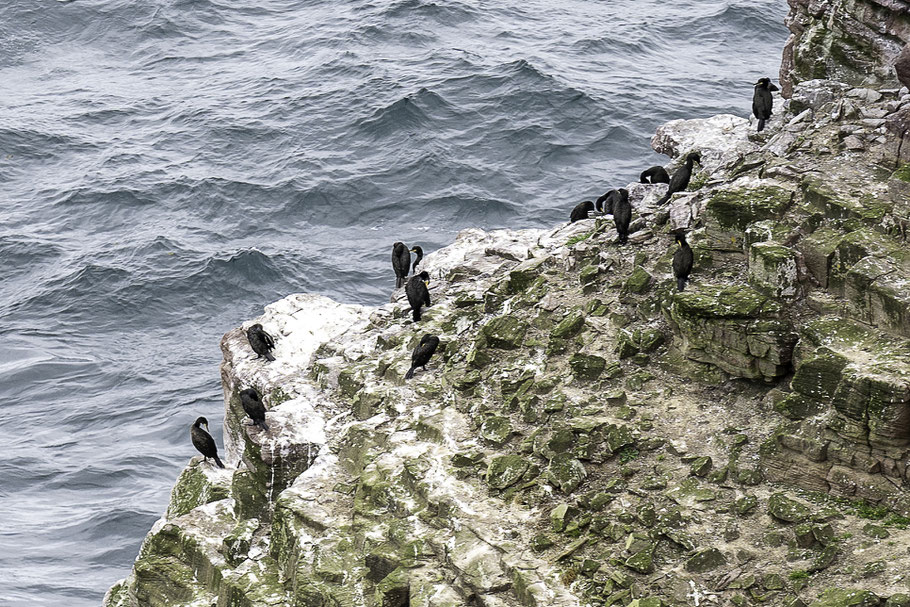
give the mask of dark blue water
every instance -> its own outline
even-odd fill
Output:
[[[648,139],[658,125],[670,119],[730,112],[747,115],[755,78],[776,75],[785,34],[785,0],[682,1],[644,0],[581,1],[277,0],[3,0],[0,7],[0,386],[3,451],[0,460],[0,605],[97,605],[107,586],[127,573],[144,534],[164,509],[174,477],[193,454],[187,427],[197,415],[207,415],[220,437],[219,339],[223,333],[285,294],[306,290],[365,305],[386,301],[393,282],[389,246],[398,239],[433,251],[466,227],[543,227],[565,220],[576,202],[633,179],[643,167],[666,160],[649,152]]]

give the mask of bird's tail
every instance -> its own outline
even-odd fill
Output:
[[[416,368],[412,366],[406,374],[404,379],[409,379],[413,378],[415,369]]]
[[[217,465],[221,468],[225,468],[224,464],[222,462],[217,454],[216,453],[213,457]]]
[[[401,288],[403,285],[405,281],[406,280],[402,277],[396,277],[396,289]]]
[[[417,308],[413,308],[413,322],[417,322],[421,320],[421,312],[420,307],[415,307]]]
[[[619,244],[626,244],[628,240],[628,236],[624,234],[620,234],[618,240]]]
[[[686,281],[686,279],[682,278],[677,278],[677,283],[678,291],[683,291],[685,287]]]
[[[656,204],[658,205],[662,205],[668,202],[669,201],[672,194],[668,192],[665,196],[658,200]]]
[[[275,361],[275,357],[269,352],[266,352],[264,355],[268,361]]]
[[[268,426],[264,420],[262,420],[255,423],[266,432],[270,431]]]
[[[759,119],[758,122],[757,131],[759,132],[763,130],[765,125],[765,119]]]

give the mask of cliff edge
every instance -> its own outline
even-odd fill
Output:
[[[897,0],[791,2],[791,31],[782,70],[786,99],[761,135],[747,119],[729,115],[671,122],[658,129],[651,146],[676,160],[697,149],[704,160],[689,189],[659,207],[665,185],[629,184],[634,213],[629,245],[618,246],[612,220],[598,218],[545,230],[463,231],[453,244],[425,258],[434,304],[415,325],[402,298],[377,308],[344,305],[313,295],[292,295],[267,307],[258,321],[277,338],[276,362],[256,359],[239,327],[222,339],[226,471],[192,459],[177,481],[167,512],[146,537],[131,574],[108,591],[105,606],[216,605],[321,607],[659,605],[910,606],[910,491],[910,250],[910,167],[904,142],[910,98],[889,67],[908,35],[907,3]],[[688,229],[696,264],[687,290],[678,293],[670,267],[675,229]],[[239,391],[252,385],[264,395],[270,431],[249,425],[239,404]],[[438,334],[442,344],[427,368],[405,382],[411,351],[424,333]],[[813,52],[824,69],[806,72]]]

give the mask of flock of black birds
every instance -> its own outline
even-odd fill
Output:
[[[570,213],[570,223],[596,216],[612,215],[620,244],[627,244],[632,211],[628,191],[624,189],[615,189],[607,192],[594,201],[586,200],[575,206]],[[701,155],[696,151],[686,155],[684,164],[676,170],[671,177],[663,166],[653,166],[641,172],[639,179],[641,184],[669,184],[666,193],[656,204],[665,205],[675,193],[685,191],[689,186],[695,163],[701,164]],[[758,121],[757,130],[761,132],[772,115],[773,103],[772,92],[780,90],[767,78],[761,78],[754,85],[752,111]],[[674,253],[672,267],[679,291],[683,291],[692,269],[694,258],[692,250],[685,238],[685,230],[675,230],[674,238],[679,247]]]
[[[429,291],[429,275],[427,271],[416,272],[423,258],[423,250],[419,245],[409,249],[403,242],[395,242],[392,251],[392,264],[396,279],[396,290],[404,286],[415,324],[422,319],[421,308],[431,306]],[[628,243],[632,211],[628,190],[621,188],[608,191],[594,201],[587,200],[580,203],[570,212],[570,223],[600,215],[612,215],[618,236],[617,240],[620,245]],[[701,163],[701,156],[697,151],[686,155],[685,163],[670,176],[663,166],[653,166],[640,173],[640,182],[646,184],[668,183],[667,193],[658,201],[659,206],[667,203],[674,193],[685,191],[689,184],[695,163]],[[694,258],[684,230],[675,230],[674,235],[675,243],[679,245],[673,256],[672,267],[679,291],[683,291],[692,269]],[[780,90],[767,78],[761,78],[755,83],[752,107],[753,113],[758,120],[757,130],[761,132],[772,114],[773,100],[771,92]],[[220,468],[225,468],[218,456],[215,441],[208,432],[208,423],[206,417],[198,417],[191,428],[192,443],[206,461],[211,457]],[[257,388],[251,387],[240,391],[240,399],[243,410],[255,425],[267,433],[266,410]],[[411,365],[404,378],[412,379],[417,368],[425,368],[440,344],[439,337],[425,333],[411,355]],[[268,362],[276,360],[271,351],[275,348],[274,338],[264,330],[261,324],[254,324],[247,329],[246,335],[251,348],[258,358],[265,357]],[[411,264],[411,253],[416,253],[416,259]]]

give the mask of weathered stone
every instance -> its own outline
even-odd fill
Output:
[[[757,288],[775,297],[791,298],[797,295],[798,279],[796,256],[792,250],[779,244],[768,242],[754,243],[749,250],[749,279],[751,284]]]
[[[563,491],[563,493],[570,494],[584,481],[587,476],[587,472],[583,464],[572,456],[574,454],[566,453],[556,454],[551,460],[547,472],[548,479]]]
[[[563,319],[553,330],[550,335],[554,339],[567,339],[575,336],[580,332],[584,325],[584,314],[579,310],[575,310]]]
[[[805,522],[811,515],[809,508],[798,502],[789,498],[782,493],[773,493],[769,499],[768,511],[771,515],[779,520],[786,522]]]
[[[694,573],[703,573],[713,570],[726,564],[727,560],[723,554],[717,548],[707,548],[699,551],[685,562],[685,570]]]
[[[836,588],[829,588],[821,595],[820,599],[812,603],[809,607],[873,607],[879,605],[881,601],[874,593],[864,590],[851,590]]]
[[[590,354],[576,353],[569,361],[571,367],[576,378],[583,380],[594,380],[598,378],[604,370],[606,366],[606,360],[599,356]]]
[[[492,458],[488,467],[486,475],[487,482],[493,489],[504,489],[514,484],[519,481],[530,466],[529,462],[520,456],[514,455],[506,455]]]
[[[482,327],[481,332],[486,339],[490,347],[511,350],[519,348],[523,342],[527,327],[524,323],[514,316],[501,316],[492,319]]]
[[[788,370],[796,337],[785,320],[779,318],[781,310],[779,304],[747,286],[723,287],[700,285],[695,289],[674,294],[666,313],[680,341],[680,349],[691,359],[712,364],[733,375],[756,379],[762,378],[769,379],[785,374]]]

